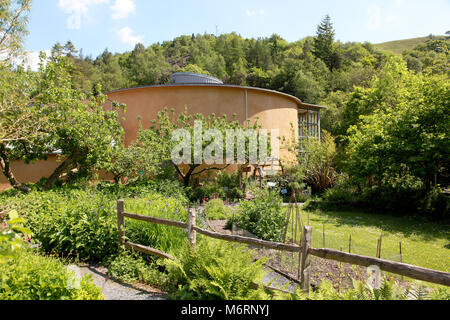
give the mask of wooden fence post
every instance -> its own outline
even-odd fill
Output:
[[[402,247],[402,242],[399,242],[399,247],[400,259],[400,263],[403,263]],[[401,279],[404,280],[404,276],[401,276]]]
[[[351,253],[352,245],[352,235],[350,235],[349,238],[349,253]]]
[[[308,252],[312,245],[312,230],[313,230],[311,226],[305,226],[303,234],[302,243],[302,250],[301,257],[302,255],[300,274],[300,280],[301,288],[307,293],[309,293],[310,285],[310,277],[311,273],[310,268],[310,256]]]
[[[196,233],[195,229],[196,223],[196,210],[194,209],[189,209],[188,216],[188,236],[189,242],[193,251],[195,252],[196,250]]]
[[[325,235],[325,223],[323,226],[323,240],[322,238],[323,241],[322,248],[326,248]]]
[[[123,246],[124,244],[125,246],[125,223],[123,214],[124,212],[124,201],[122,200],[118,200],[117,205],[117,212],[118,224],[117,222],[118,231],[119,251],[121,251]]]

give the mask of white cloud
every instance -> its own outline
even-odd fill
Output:
[[[113,10],[112,19],[117,20],[123,19],[127,18],[130,14],[135,13],[136,9],[136,4],[135,6],[134,0],[116,0],[114,4],[111,7],[112,12]]]
[[[117,31],[117,34],[120,38],[122,42],[127,44],[134,45],[140,42],[142,42],[144,37],[141,35],[139,36],[133,35],[133,30],[129,27],[125,27]]]
[[[264,15],[265,13],[265,11],[263,9],[255,10],[246,9],[246,15],[250,17],[257,15]]]
[[[381,10],[379,6],[374,5],[370,5],[367,9],[366,14],[367,12],[367,20],[366,25],[368,29],[373,30],[379,29],[381,25]]]
[[[406,2],[403,0],[394,0],[395,5],[397,6],[401,6]]]
[[[74,29],[76,30],[81,28],[81,19],[87,17],[87,15],[90,7],[94,5],[101,4],[105,4],[109,3],[109,0],[59,0],[58,5],[60,9],[70,15],[67,21],[67,27],[70,29]]]

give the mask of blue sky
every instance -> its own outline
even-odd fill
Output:
[[[143,0],[35,0],[30,15],[29,29],[30,33],[25,42],[25,49],[32,52],[49,50],[57,41],[64,43],[70,39],[77,48],[83,48],[84,54],[96,57],[106,48],[113,52],[124,52],[132,49],[138,41],[147,45],[172,39],[183,34],[202,33],[226,33],[234,31],[245,37],[266,37],[276,32],[289,41],[295,41],[315,33],[317,25],[326,14],[330,14],[336,30],[336,38],[344,42],[354,41],[378,43],[387,41],[424,36],[431,34],[443,34],[450,29],[450,0],[323,0],[319,1],[289,0],[222,0],[179,0],[165,1]]]

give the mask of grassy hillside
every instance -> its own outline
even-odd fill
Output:
[[[380,50],[389,51],[390,51],[397,54],[402,54],[404,50],[409,50],[414,48],[418,45],[431,39],[430,36],[425,36],[427,37],[422,37],[402,40],[392,41],[379,44],[376,44],[375,47]],[[432,40],[442,40],[447,38],[444,36],[433,36]]]

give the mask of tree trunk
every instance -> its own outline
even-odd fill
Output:
[[[56,182],[62,174],[66,172],[81,158],[83,154],[80,152],[75,152],[65,160],[52,174],[47,180],[47,181],[43,188],[46,190],[50,189]]]
[[[5,144],[1,143],[3,144],[0,144],[0,168],[1,168],[4,175],[5,175],[12,187],[20,191],[25,192],[29,192],[32,190],[18,182],[13,173],[10,166],[10,161],[7,154]]]

